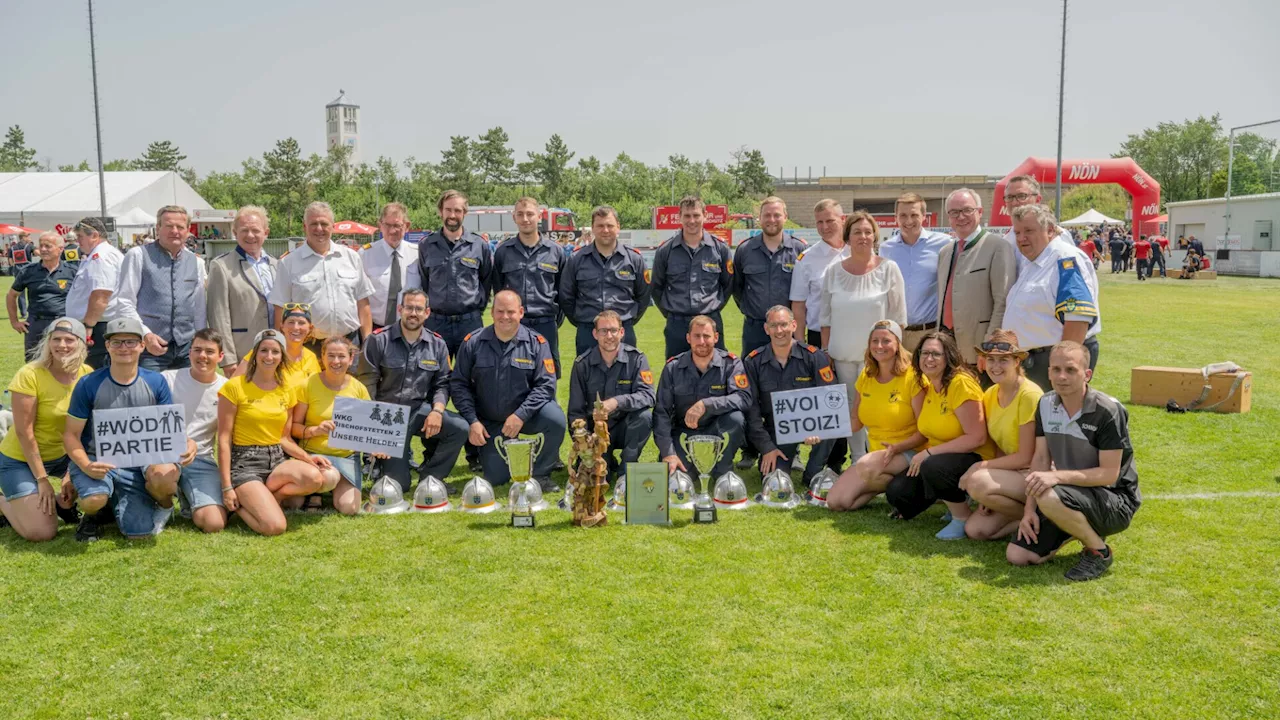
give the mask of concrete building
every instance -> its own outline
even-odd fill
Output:
[[[787,202],[789,218],[805,227],[814,227],[813,207],[822,198],[832,198],[841,203],[846,212],[861,209],[877,214],[894,214],[896,199],[903,193],[914,192],[926,199],[929,213],[935,214],[934,227],[947,226],[943,204],[949,192],[962,187],[970,187],[982,197],[984,210],[991,207],[995,185],[1004,176],[974,175],[954,175],[950,176],[882,176],[860,177],[783,178],[776,181],[775,194]]]
[[[360,107],[349,100],[341,88],[340,95],[326,106],[326,148],[332,148],[339,145],[351,148],[350,164],[354,166],[360,164],[359,122]]]
[[[1226,218],[1227,204],[1224,198],[1168,203],[1165,208],[1168,214],[1167,237],[1176,245],[1177,238],[1195,236],[1202,241],[1215,269],[1224,274],[1269,277],[1280,277],[1280,239],[1275,236],[1280,227],[1280,192],[1234,197],[1230,201],[1230,229],[1228,235]],[[1176,258],[1180,263],[1182,253],[1175,251]]]

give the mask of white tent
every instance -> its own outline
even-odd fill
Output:
[[[1075,218],[1059,223],[1061,226],[1082,226],[1087,225],[1110,224],[1116,225],[1120,224],[1124,221],[1110,218],[1099,212],[1091,207],[1088,211]]]
[[[116,217],[116,223],[117,227],[131,227],[142,228],[151,227],[156,224],[156,217],[154,213],[146,211],[138,207],[137,206],[125,213]]]
[[[0,173],[0,223],[13,223],[43,230],[53,229],[58,223],[68,227],[86,216],[97,216],[101,214],[98,176],[97,172],[29,172],[25,173]],[[151,214],[154,223],[154,211],[165,205],[176,204],[191,210],[212,208],[174,171],[105,172],[105,192],[108,216],[119,218],[137,207]]]

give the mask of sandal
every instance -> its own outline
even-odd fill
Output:
[[[314,494],[306,497],[300,509],[304,512],[313,513],[317,513],[323,511],[323,498],[318,494]]]

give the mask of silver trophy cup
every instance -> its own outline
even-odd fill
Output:
[[[517,494],[517,501],[512,503],[511,526],[521,528],[531,528],[536,526],[533,508],[528,496],[527,488],[531,478],[533,464],[544,443],[544,435],[538,434],[526,438],[508,439],[501,437],[495,438],[495,448],[508,467],[513,489]]]
[[[688,460],[698,472],[698,492],[694,499],[693,517],[694,523],[715,523],[718,519],[716,508],[709,491],[711,474],[715,466],[722,458],[729,444],[729,435],[727,432],[720,436],[705,435],[683,436],[680,442]]]

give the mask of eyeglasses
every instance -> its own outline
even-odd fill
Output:
[[[774,321],[766,324],[765,328],[771,330],[784,328],[791,324],[789,321]]]
[[[424,306],[410,306],[402,305],[400,310],[404,313],[415,314],[421,314],[427,312],[427,308]]]
[[[288,302],[283,305],[284,310],[288,311],[291,310],[300,310],[310,312],[312,306],[308,303]]]
[[[140,339],[114,339],[106,341],[109,348],[127,348],[131,349],[140,346],[142,342]]]
[[[1005,353],[1018,351],[1018,348],[1007,342],[989,342],[981,343],[980,347],[983,353],[1000,352]]]
[[[596,332],[608,336],[623,334],[623,330],[620,328],[611,328],[595,328]]]
[[[1021,202],[1035,197],[1035,195],[1031,193],[1018,193],[1014,194],[1005,194],[1004,197],[1005,202]]]
[[[922,359],[923,358],[940,359],[945,357],[945,353],[940,351],[933,351],[923,350],[919,353]]]
[[[973,207],[948,210],[946,215],[950,218],[954,218],[967,217],[979,212],[979,208]]]

